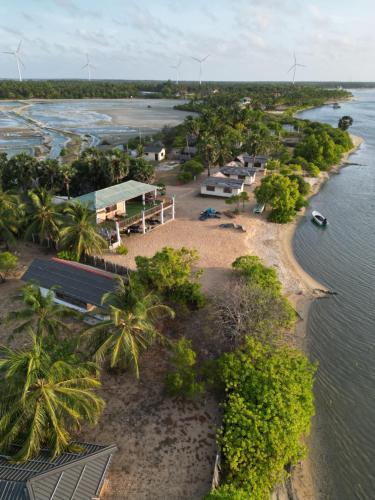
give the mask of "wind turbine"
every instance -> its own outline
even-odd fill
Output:
[[[22,81],[21,66],[21,64],[24,68],[25,66],[22,60],[21,61],[20,53],[22,42],[22,40],[21,39],[16,50],[14,51],[5,51],[1,53],[13,55],[14,56],[16,60],[19,78],[20,83]]]
[[[91,69],[95,69],[95,66],[91,64],[89,57],[89,54],[86,54],[86,64],[80,69],[82,70],[86,68],[87,68],[88,72],[88,80],[91,81]]]
[[[201,59],[191,56],[193,60],[194,60],[198,62],[200,66],[199,67],[199,83],[201,86],[202,80],[202,65],[205,60],[210,56],[208,55]]]
[[[172,65],[171,68],[176,70],[176,83],[178,86],[179,82],[179,69],[182,63],[182,59],[180,57],[178,64],[176,65]]]
[[[293,53],[294,59],[294,63],[288,71],[289,74],[293,69],[293,77],[292,82],[293,86],[295,84],[295,80],[297,67],[305,67],[307,66],[297,63],[297,61],[296,57],[295,52]]]

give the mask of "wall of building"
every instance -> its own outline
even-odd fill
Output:
[[[116,210],[114,210],[110,212],[106,212],[105,209],[96,212],[96,217],[97,223],[99,223],[105,221],[107,217],[110,218],[114,218],[116,213],[120,215],[124,214],[125,212],[126,205],[125,201],[121,201],[116,204]]]
[[[233,192],[229,193],[224,192],[224,188],[222,187],[215,186],[215,191],[207,191],[206,186],[202,184],[201,189],[201,194],[203,195],[207,195],[223,197],[228,198],[234,195],[237,195],[243,191],[243,187],[240,189],[233,189],[232,187],[232,191]]]

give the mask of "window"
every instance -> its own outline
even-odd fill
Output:
[[[215,186],[207,185],[206,187],[206,191],[215,191]]]
[[[241,180],[245,180],[246,178],[246,176],[244,175],[238,175],[238,179]]]
[[[223,189],[224,193],[226,193],[231,194],[232,192],[232,188],[228,187],[224,187],[224,191]]]
[[[117,204],[110,206],[105,208],[106,213],[112,212],[117,210]]]

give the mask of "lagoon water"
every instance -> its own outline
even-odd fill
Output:
[[[41,143],[29,134],[25,135],[22,130],[34,133],[39,139],[41,135],[49,136],[51,143],[51,150],[48,157],[56,158],[68,140],[67,132],[72,132],[85,137],[85,146],[96,145],[103,139],[114,138],[118,143],[122,143],[130,137],[140,134],[144,135],[153,133],[168,125],[175,126],[183,121],[186,116],[191,113],[174,109],[175,105],[187,102],[183,100],[169,99],[82,99],[78,100],[7,101],[0,101],[0,132],[6,132],[0,143],[0,151],[4,150],[10,155],[23,151],[32,152],[34,146]],[[13,112],[23,107],[22,114]]]
[[[335,291],[338,295],[316,301],[311,307],[308,320],[308,334],[309,350],[313,359],[319,361],[316,388],[317,416],[315,426],[315,433],[319,450],[317,454],[323,485],[318,498],[337,500],[375,499],[375,215],[375,89],[353,91],[356,100],[342,104],[341,109],[335,110],[328,106],[300,113],[299,117],[329,123],[336,126],[339,116],[348,115],[353,116],[354,122],[351,132],[364,138],[365,142],[349,160],[355,164],[342,169],[339,175],[333,175],[316,196],[311,199],[310,206],[296,233],[294,244],[296,257],[304,269],[326,286]],[[318,228],[310,222],[310,214],[313,209],[319,210],[329,219],[330,225],[326,228]]]

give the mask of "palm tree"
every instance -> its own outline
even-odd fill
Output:
[[[72,434],[80,431],[81,423],[96,424],[104,406],[104,401],[94,391],[100,387],[95,364],[85,363],[72,356],[66,356],[66,359],[55,359],[54,355],[44,347],[43,339],[31,332],[32,345],[29,350],[14,350],[0,345],[0,448],[8,451],[15,442],[21,446],[12,458],[16,461],[26,461],[37,455],[43,446],[48,446],[54,458],[69,447]]]
[[[55,243],[58,241],[61,224],[61,209],[55,204],[53,202],[51,194],[46,189],[42,188],[37,190],[28,192],[29,202],[27,206],[28,216],[28,227],[25,233],[26,238],[37,236],[40,242],[47,241],[49,247],[50,241]]]
[[[59,244],[61,249],[72,253],[77,260],[80,260],[82,256],[86,255],[101,254],[107,246],[107,242],[98,232],[96,221],[96,214],[91,209],[89,204],[84,204],[77,201],[72,201],[66,207],[64,211],[66,216],[64,220],[64,225],[60,232],[61,238]]]
[[[95,361],[101,363],[109,354],[110,368],[119,367],[123,369],[130,365],[134,368],[137,378],[139,378],[139,358],[141,351],[145,350],[158,338],[162,337],[154,323],[164,313],[173,319],[175,313],[168,306],[161,304],[159,299],[153,292],[146,295],[131,282],[127,285],[120,279],[118,290],[104,294],[102,304],[109,306],[110,319],[98,325],[88,329],[83,335],[88,338],[90,348],[93,352]]]
[[[78,313],[69,308],[59,305],[54,302],[54,290],[52,289],[45,295],[43,295],[38,284],[30,283],[22,287],[19,297],[25,306],[22,310],[10,312],[5,319],[9,322],[14,321],[21,322],[18,326],[14,328],[13,333],[17,333],[34,328],[38,336],[49,337],[55,339],[59,331],[69,329],[64,320],[70,317],[80,317]]]
[[[23,211],[23,207],[18,196],[5,191],[0,191],[0,240],[4,241],[8,250],[10,245],[14,245],[16,241],[16,236],[18,232]]]

